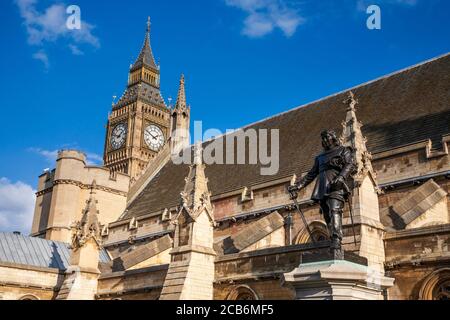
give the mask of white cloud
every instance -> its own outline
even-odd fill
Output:
[[[88,153],[90,152],[86,153],[87,159],[87,165],[91,165],[95,166],[102,165],[103,161],[103,157],[94,153]]]
[[[58,153],[59,150],[47,150],[40,148],[29,148],[28,151],[35,153],[41,156],[46,160],[49,165],[55,165]],[[89,152],[85,152],[86,156],[86,164],[90,166],[98,166],[102,165],[103,161],[103,157],[99,155],[94,153]]]
[[[19,231],[25,234],[30,234],[33,217],[35,202],[35,195],[36,191],[30,186],[22,182],[13,183],[6,178],[2,177],[0,180],[0,231],[12,232],[13,231]]]
[[[39,52],[34,53],[32,57],[37,60],[42,62],[43,63],[46,70],[50,69],[49,68],[49,60],[47,54],[44,50],[37,51]]]
[[[299,11],[290,5],[284,0],[225,0],[225,3],[229,6],[238,8],[244,11],[248,14],[244,22],[244,26],[242,32],[246,36],[255,38],[262,37],[270,33],[277,28],[281,30],[286,37],[291,37],[296,31],[299,26],[305,22],[305,18],[299,15]]]
[[[44,157],[46,161],[52,164],[56,161],[58,152],[57,150],[51,151],[46,150],[39,148],[29,148],[28,151],[38,154]]]
[[[68,46],[72,53],[72,54],[77,55],[84,55],[84,52],[79,49],[78,46],[72,44],[68,44],[70,45]]]
[[[46,43],[51,43],[63,39],[69,42],[69,48],[73,54],[78,55],[82,53],[78,46],[80,44],[87,44],[95,48],[99,48],[100,44],[99,39],[92,34],[94,26],[86,22],[82,19],[80,30],[69,30],[66,25],[67,18],[69,17],[66,12],[66,7],[63,3],[54,4],[41,11],[37,9],[38,0],[15,0],[27,31],[28,41],[30,45],[43,47]],[[48,67],[48,58],[43,49],[34,54],[34,57],[44,63]]]

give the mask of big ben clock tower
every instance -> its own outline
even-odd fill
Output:
[[[160,67],[155,64],[150,42],[150,18],[149,18],[143,47],[136,61],[130,68],[127,87],[124,93],[117,103],[113,104],[112,111],[108,119],[104,156],[104,164],[113,172],[119,172],[127,174],[133,179],[137,178],[147,164],[163,147],[170,135],[170,122],[171,114],[170,110],[166,105],[160,93]]]

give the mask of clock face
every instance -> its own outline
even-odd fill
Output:
[[[113,130],[111,134],[110,140],[111,146],[114,150],[116,150],[120,148],[124,145],[126,139],[127,133],[127,128],[126,124],[121,123],[123,124],[118,124]]]
[[[163,147],[165,140],[164,135],[161,129],[158,127],[154,125],[150,125],[145,129],[144,134],[144,138],[145,142],[150,149],[154,151],[158,151]]]

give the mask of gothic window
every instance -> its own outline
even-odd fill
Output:
[[[312,236],[316,242],[326,241],[329,239],[327,227],[322,221],[312,221],[309,226],[312,234]],[[304,244],[312,242],[309,234],[307,230],[305,229],[304,229],[299,232],[295,244]]]
[[[27,300],[29,301],[34,300],[38,300],[40,299],[33,295],[26,295],[22,297],[18,300]]]
[[[435,300],[442,300],[449,301],[450,299],[450,280],[448,280],[440,285],[437,289]]]
[[[328,234],[325,233],[321,230],[315,230],[312,232],[312,236],[316,242],[326,241],[328,238]]]
[[[445,268],[436,271],[432,273],[427,277],[423,281],[422,287],[419,293],[419,300],[450,300],[450,268]]]
[[[232,300],[236,301],[243,300],[259,300],[259,299],[255,291],[250,288],[250,287],[245,285],[241,285],[241,286],[236,287],[231,291],[227,297],[227,300]]]
[[[240,294],[239,294],[235,300],[239,301],[244,300],[256,300],[254,295],[250,292],[244,292]]]

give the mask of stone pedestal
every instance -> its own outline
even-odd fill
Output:
[[[370,268],[363,264],[360,264],[346,260],[326,260],[303,263],[297,268],[291,272],[284,274],[284,285],[291,287],[296,291],[296,300],[383,300],[385,290],[394,285],[394,279],[386,277],[378,271]]]

